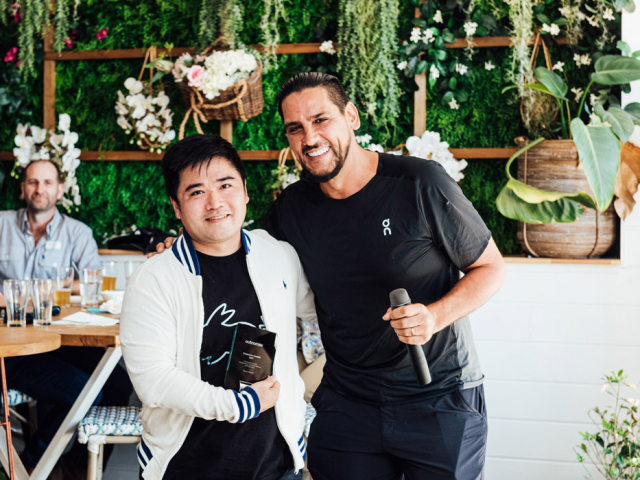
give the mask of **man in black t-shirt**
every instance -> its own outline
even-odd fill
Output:
[[[362,149],[356,142],[354,133],[360,126],[358,111],[334,76],[304,72],[284,83],[277,99],[291,148],[304,168],[304,179],[286,188],[265,218],[265,229],[275,237],[290,243],[297,251],[314,294],[318,319],[327,358],[323,380],[312,401],[318,413],[309,436],[309,468],[314,480],[366,479],[471,479],[482,478],[487,430],[481,371],[467,315],[487,301],[500,288],[505,278],[504,262],[482,219],[455,183],[436,162],[376,153]],[[405,344],[422,346],[431,371],[432,383],[419,386]],[[414,303],[391,311],[389,307],[389,292],[405,287]]]

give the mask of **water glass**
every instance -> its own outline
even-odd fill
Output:
[[[29,298],[29,280],[16,280],[10,279],[3,282],[4,293],[7,310],[7,326],[12,327],[26,327],[26,309]]]
[[[82,309],[93,308],[98,308],[100,301],[100,294],[103,281],[103,275],[101,269],[92,269],[84,268],[80,274],[80,283],[81,303]]]
[[[71,294],[74,278],[74,269],[71,267],[55,267],[54,265],[52,272],[52,278],[54,281],[54,301],[56,305],[62,308],[68,308],[71,304]]]
[[[34,325],[39,326],[50,325],[52,321],[52,310],[54,298],[54,281],[50,279],[33,279],[31,282],[31,289],[34,313]]]
[[[124,263],[125,275],[126,285],[128,285],[129,278],[130,278],[134,270],[137,268],[138,264],[139,263],[131,261],[127,261]]]
[[[116,265],[114,261],[110,261],[102,263],[102,274],[103,280],[102,287],[102,291],[112,291],[116,290],[116,282],[117,278],[116,273]]]

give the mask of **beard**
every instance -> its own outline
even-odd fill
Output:
[[[303,161],[300,162],[303,169],[303,176],[319,184],[328,182],[337,176],[344,166],[350,150],[350,145],[349,144],[343,152],[340,148],[336,150],[331,147],[334,152],[336,158],[330,168],[330,170],[324,173],[318,174],[311,172]],[[311,150],[318,147],[313,145],[305,150]]]
[[[40,196],[36,197],[32,196],[25,199],[27,206],[28,210],[34,213],[41,213],[49,211],[53,208],[55,208],[56,200],[51,198],[50,196]]]

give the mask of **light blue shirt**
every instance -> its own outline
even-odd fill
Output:
[[[83,223],[60,213],[56,210],[54,216],[46,228],[46,233],[35,246],[35,240],[29,229],[29,225],[26,208],[15,211],[0,211],[0,291],[3,290],[3,280],[10,279],[51,278],[53,266],[71,266],[74,261],[78,269],[87,268],[101,268],[101,262],[98,252],[97,245],[93,237],[91,229]]]

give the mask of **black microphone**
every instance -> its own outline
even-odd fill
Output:
[[[431,381],[431,377],[427,362],[421,345],[413,345],[407,344],[407,346],[418,381],[419,385],[428,385]],[[400,288],[391,292],[389,296],[392,310],[412,303],[406,290],[402,288]]]

